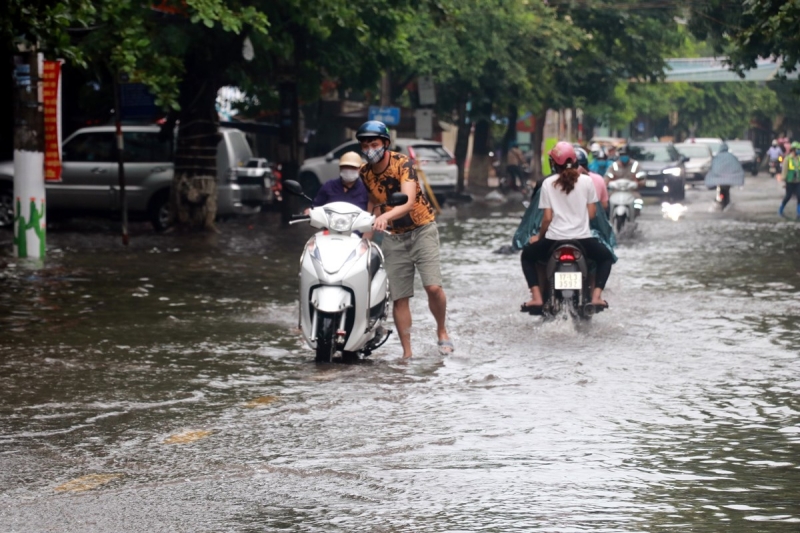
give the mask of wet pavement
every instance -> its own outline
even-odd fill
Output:
[[[800,521],[800,224],[774,215],[782,193],[763,175],[733,193],[733,205],[724,213],[709,212],[714,193],[700,188],[688,191],[684,209],[648,202],[636,234],[621,244],[606,294],[611,309],[580,326],[564,319],[546,323],[516,310],[527,295],[517,256],[491,253],[509,242],[523,209],[520,204],[462,206],[440,217],[444,280],[456,353],[446,357],[437,355],[433,324],[420,285],[413,303],[415,359],[403,364],[396,336],[363,364],[315,365],[297,330],[296,278],[299,255],[310,228],[279,229],[275,213],[221,224],[222,235],[155,235],[138,225],[126,250],[107,222],[73,222],[48,231],[49,258],[44,268],[23,267],[9,255],[11,234],[0,234],[0,408],[0,531],[504,531],[742,531],[797,532]]]

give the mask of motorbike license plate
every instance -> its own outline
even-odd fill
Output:
[[[657,181],[655,180],[645,180],[645,187],[656,187],[657,185]]]
[[[555,272],[555,290],[580,290],[582,287],[582,277],[580,272],[571,273],[567,272]]]

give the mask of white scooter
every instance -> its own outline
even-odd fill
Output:
[[[357,358],[359,354],[368,356],[388,339],[392,331],[382,327],[388,311],[388,279],[383,266],[383,254],[377,245],[355,233],[372,231],[375,216],[347,202],[333,202],[310,210],[308,215],[293,215],[290,224],[308,221],[311,226],[322,230],[307,241],[300,263],[300,327],[307,344],[316,351],[316,362],[330,363],[338,350],[344,358]],[[288,180],[283,182],[284,190],[310,200],[298,182]],[[407,203],[407,194],[394,193],[387,204],[393,206]]]
[[[625,226],[628,225],[635,228],[635,221],[643,206],[643,200],[637,197],[634,193],[638,188],[638,184],[636,180],[620,178],[620,179],[613,180],[608,183],[609,197],[609,216],[615,235],[619,236]]]

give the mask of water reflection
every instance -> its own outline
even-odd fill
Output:
[[[705,215],[706,191],[689,191],[680,225],[664,218],[657,205],[646,205],[637,235],[622,245],[606,292],[612,309],[578,328],[570,320],[546,323],[516,311],[526,292],[517,256],[491,253],[508,242],[524,209],[474,206],[441,223],[443,269],[456,354],[439,357],[425,298],[413,298],[415,357],[408,365],[399,362],[400,347],[395,337],[366,364],[316,366],[297,329],[296,279],[298,254],[308,232],[295,228],[278,231],[275,217],[226,224],[223,236],[134,235],[132,250],[121,250],[110,233],[51,232],[49,239],[59,250],[42,270],[4,267],[0,303],[0,489],[0,529],[16,531],[85,531],[88,516],[97,530],[184,530],[427,531],[467,530],[526,531],[797,531],[800,512],[798,333],[796,326],[800,247],[794,234],[755,213],[717,219]]]

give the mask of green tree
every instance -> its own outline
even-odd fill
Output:
[[[543,97],[540,89],[542,78],[548,75],[559,56],[575,39],[557,23],[554,10],[539,2],[492,0],[441,0],[423,16],[417,17],[406,31],[408,38],[408,63],[395,69],[410,77],[414,75],[431,75],[437,85],[438,109],[440,116],[451,119],[458,127],[459,134],[456,147],[456,160],[459,167],[459,189],[463,189],[468,138],[473,122],[475,129],[472,164],[470,170],[470,188],[484,188],[487,183],[489,162],[488,153],[492,146],[492,119],[516,113],[518,107],[536,105]]]
[[[726,0],[711,0],[701,3],[691,3],[689,26],[691,30],[699,39],[709,41],[718,55],[728,57],[732,67],[739,72],[755,67],[757,59],[770,57],[780,59],[789,71],[793,71],[800,60],[800,2],[781,0],[744,0],[737,2]]]

